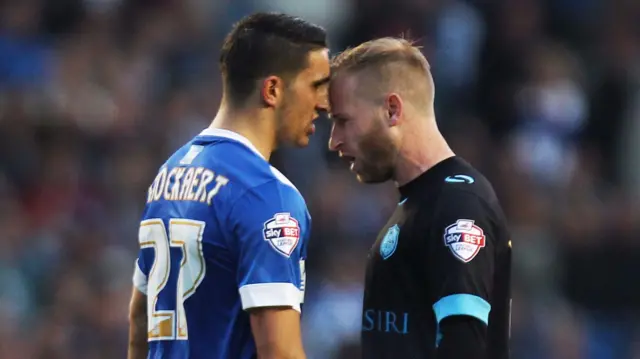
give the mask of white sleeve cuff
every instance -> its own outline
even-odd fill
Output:
[[[239,289],[243,310],[260,307],[290,306],[300,313],[301,291],[293,283],[260,283],[258,284],[250,284],[240,287]]]
[[[136,288],[141,292],[146,295],[147,293],[147,277],[142,271],[139,267],[137,259],[136,261],[133,278],[133,283]]]

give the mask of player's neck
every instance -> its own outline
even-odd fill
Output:
[[[239,134],[248,139],[266,160],[269,161],[271,154],[276,148],[276,130],[273,121],[266,121],[256,120],[263,118],[264,114],[262,109],[231,109],[221,104],[219,111],[209,127],[212,128],[218,128],[228,130]]]
[[[395,171],[395,181],[398,186],[402,186],[412,181],[440,162],[455,155],[437,128],[434,121],[432,126],[415,131],[407,131],[407,134],[403,140],[404,145],[401,147]]]

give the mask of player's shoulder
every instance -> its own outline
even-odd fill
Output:
[[[490,181],[477,169],[461,157],[456,156],[448,160],[446,164],[438,169],[436,180],[438,184],[434,186],[437,211],[442,211],[447,208],[456,209],[475,209],[479,211],[485,211],[493,215],[500,216],[501,208],[494,188]]]
[[[173,154],[166,163],[167,167],[180,166],[189,166],[204,167],[228,178],[231,186],[237,193],[257,188],[272,187],[282,187],[286,191],[290,190],[294,193],[299,194],[298,189],[289,179],[271,165],[248,139],[237,133],[228,130],[207,128]]]
[[[439,197],[449,197],[447,196],[457,197],[474,198],[491,203],[495,202],[497,198],[495,191],[490,181],[477,169],[469,163],[460,157],[455,157],[452,164],[441,175],[441,184],[439,187]]]
[[[455,157],[452,162],[441,174],[441,184],[438,188],[434,211],[430,213],[430,219],[426,222],[437,231],[444,230],[447,243],[451,240],[457,240],[460,233],[466,233],[472,235],[487,235],[496,243],[508,243],[508,225],[494,188],[489,180],[477,169],[460,157]],[[460,259],[466,262],[470,261],[475,255],[450,247]]]
[[[233,178],[235,183],[242,183],[248,186],[255,185],[270,179],[266,170],[269,166],[264,158],[248,139],[236,133],[226,130],[209,128],[201,132],[175,152],[165,163],[166,167],[187,166],[195,166],[209,169]]]

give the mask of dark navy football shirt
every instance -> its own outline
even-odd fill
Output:
[[[449,358],[451,346],[467,347],[476,340],[463,335],[481,336],[474,330],[478,327],[487,334],[482,336],[482,352],[476,352],[469,358],[508,359],[511,304],[510,284],[511,272],[511,240],[505,216],[491,184],[481,173],[460,157],[452,157],[439,163],[400,189],[402,200],[379,235],[369,254],[365,283],[362,324],[362,358],[369,359],[403,358],[410,359]],[[452,320],[463,320],[472,330],[452,334],[443,333],[443,325]]]
[[[134,276],[134,286],[147,295],[149,358],[178,359],[248,359],[256,357],[256,350],[246,309],[269,306],[290,306],[300,312],[304,294],[306,246],[311,220],[304,200],[293,184],[277,170],[271,166],[247,139],[234,132],[218,129],[207,129],[172,155],[161,167],[149,190],[139,232],[140,249]]]

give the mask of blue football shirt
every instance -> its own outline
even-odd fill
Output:
[[[311,219],[304,200],[293,184],[282,174],[268,163],[248,140],[237,133],[220,129],[206,129],[172,155],[161,167],[147,194],[147,201],[139,230],[139,254],[133,280],[136,287],[147,296],[149,358],[178,359],[248,359],[257,357],[247,310],[254,307],[289,306],[300,312],[304,296],[306,245],[310,230]]]

